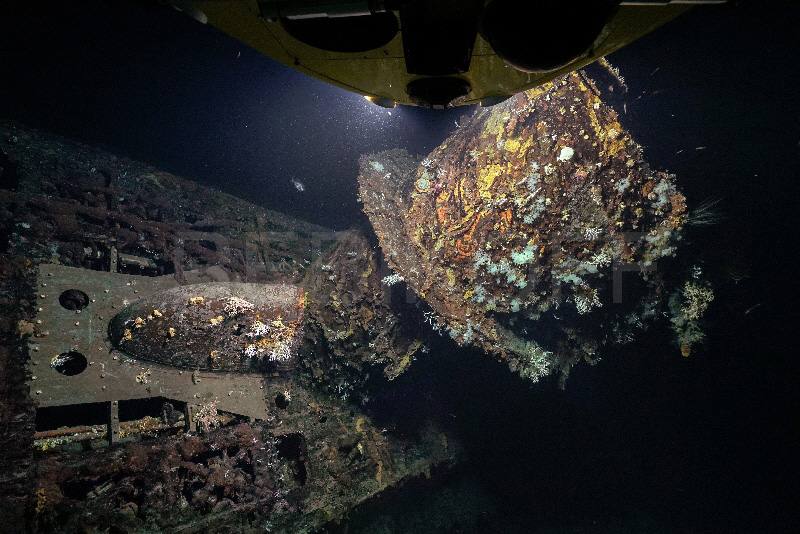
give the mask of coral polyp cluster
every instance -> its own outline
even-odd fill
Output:
[[[252,339],[254,343],[249,343],[245,346],[244,353],[247,358],[266,359],[271,362],[286,362],[293,358],[292,350],[295,343],[295,335],[299,325],[296,321],[286,325],[279,316],[265,324],[258,320],[254,321],[250,331],[246,333],[247,337]]]
[[[427,303],[459,344],[473,344],[509,360],[513,368],[534,380],[582,353],[585,358],[594,354],[598,335],[582,335],[582,323],[608,321],[623,308],[609,309],[611,270],[636,271],[651,282],[650,292],[656,292],[656,277],[645,277],[659,259],[673,255],[686,214],[686,203],[671,174],[650,169],[641,148],[622,127],[614,110],[602,102],[591,80],[577,73],[518,95],[490,109],[479,111],[421,162],[399,149],[362,157],[359,181],[361,198],[391,268]],[[546,334],[537,333],[545,322],[554,322]]]

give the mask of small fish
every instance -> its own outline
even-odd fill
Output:
[[[705,146],[699,146],[695,148],[696,151],[700,151],[705,150],[708,148]]]
[[[173,0],[170,2],[173,8],[178,11],[181,11],[202,24],[207,24],[208,19],[205,13],[195,7],[190,1],[184,0]]]
[[[759,304],[756,304],[747,309],[744,313],[746,315],[748,315],[753,311],[758,308],[762,306],[762,303],[757,303]]]
[[[307,189],[306,188],[305,184],[294,178],[290,180],[291,183],[298,192],[303,192]]]

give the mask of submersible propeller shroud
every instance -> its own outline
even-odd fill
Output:
[[[515,2],[508,0],[445,0],[437,2],[409,1],[296,1],[200,0],[191,4],[214,26],[292,68],[361,95],[384,107],[393,107],[394,103],[430,107],[478,104],[490,105],[521,91],[535,87],[592,62],[636,40],[695,5],[725,3],[719,0],[637,2],[602,0]]]

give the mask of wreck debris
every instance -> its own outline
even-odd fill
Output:
[[[610,300],[609,281],[612,271],[638,271],[644,295],[633,306],[652,303],[661,280],[649,275],[656,261],[674,254],[686,216],[686,201],[675,185],[675,176],[649,168],[640,147],[621,126],[615,112],[601,101],[592,82],[582,74],[575,73],[519,95],[474,115],[420,163],[400,149],[361,157],[359,180],[360,196],[390,267],[431,307],[436,323],[461,345],[476,345],[507,360],[512,369],[534,381],[558,368],[564,372],[580,357],[591,361],[604,338],[603,327],[614,323],[622,307],[603,306]]]
[[[20,491],[14,506],[36,512],[30,530],[102,530],[113,524],[123,531],[230,530],[315,531],[390,486],[450,463],[460,456],[457,443],[429,424],[411,438],[380,430],[357,403],[367,377],[395,376],[407,367],[419,347],[417,337],[400,326],[397,314],[386,301],[379,258],[364,236],[347,233],[340,238],[329,231],[261,208],[150,167],[44,134],[0,124],[0,131],[13,130],[21,141],[9,149],[19,173],[19,189],[0,197],[0,226],[10,230],[9,252],[31,271],[30,314],[7,313],[15,341],[29,344],[33,375],[27,383],[24,368],[14,375],[15,402],[35,402],[28,417],[3,427],[21,429],[15,443],[31,444],[12,465]],[[93,425],[82,419],[39,432],[34,450],[34,412],[70,405],[81,419],[89,402],[109,409],[107,424]],[[76,347],[90,359],[84,371],[69,377],[49,367],[50,359],[65,347]],[[162,401],[176,405],[160,424],[161,408],[136,421],[120,421],[124,401],[139,407]],[[74,312],[58,303],[59,292],[74,288],[90,297],[76,328]],[[220,424],[202,434],[194,431],[205,426],[194,416],[215,402]],[[223,343],[197,343],[197,326],[203,333],[217,328]],[[19,339],[15,330],[18,320],[27,320],[35,338]],[[250,345],[265,349],[246,364],[242,352]],[[164,297],[176,285],[186,289],[181,301]],[[188,349],[181,361],[167,355],[172,345]],[[275,300],[258,295],[265,289],[280,294]],[[287,350],[270,351],[282,340]],[[214,326],[209,319],[221,316],[225,319]],[[352,346],[364,334],[364,347]],[[353,267],[364,277],[351,277]]]
[[[112,458],[107,453],[105,461],[85,461],[74,468],[74,478],[85,480],[91,490],[87,498],[87,506],[93,512],[81,521],[99,525],[116,524],[127,530],[147,522],[154,528],[177,525],[201,514],[239,509],[245,511],[258,510],[267,516],[282,500],[277,495],[280,462],[276,462],[277,454],[273,439],[244,424],[217,429],[205,441],[193,435],[172,437],[152,445],[130,444]],[[39,529],[46,529],[59,517],[52,512],[68,506],[75,496],[63,490],[62,459],[57,457],[44,462],[41,469],[42,475],[37,488],[37,517]],[[172,509],[170,514],[152,513],[165,507]],[[115,473],[115,483],[109,480],[108,473]],[[67,526],[59,523],[59,530]],[[289,509],[297,505],[289,503]]]
[[[339,244],[330,254],[311,269],[303,284],[310,296],[307,309],[306,338],[316,340],[304,346],[303,350],[308,356],[302,359],[302,363],[313,379],[329,388],[340,396],[347,397],[354,386],[362,382],[369,369],[374,368],[391,381],[407,369],[421,346],[422,332],[417,327],[398,320],[387,294],[392,288],[382,282],[388,274],[383,273],[377,256],[364,237],[356,233],[348,232],[340,238]]]

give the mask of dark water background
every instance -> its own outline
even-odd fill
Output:
[[[349,532],[376,532],[381,525],[409,532],[798,532],[797,514],[798,344],[796,252],[800,169],[799,8],[795,2],[747,2],[732,6],[698,9],[609,58],[626,77],[629,93],[610,97],[626,125],[642,145],[652,166],[675,172],[691,206],[710,198],[721,198],[722,222],[714,227],[689,231],[685,253],[694,256],[716,280],[716,295],[706,347],[684,360],[665,334],[654,334],[595,366],[577,367],[563,392],[550,382],[531,387],[488,358],[444,343],[402,377],[397,395],[384,401],[388,409],[405,414],[445,413],[468,449],[469,460],[444,479],[417,482],[354,514]],[[356,160],[361,153],[397,147],[424,154],[447,136],[466,109],[436,112],[403,107],[389,111],[367,104],[363,99],[286,69],[210,28],[200,26],[176,12],[143,4],[93,1],[29,4],[17,16],[0,18],[0,115],[129,155],[269,207],[337,229],[365,223],[355,198]],[[305,182],[306,192],[297,192],[290,180]]]

